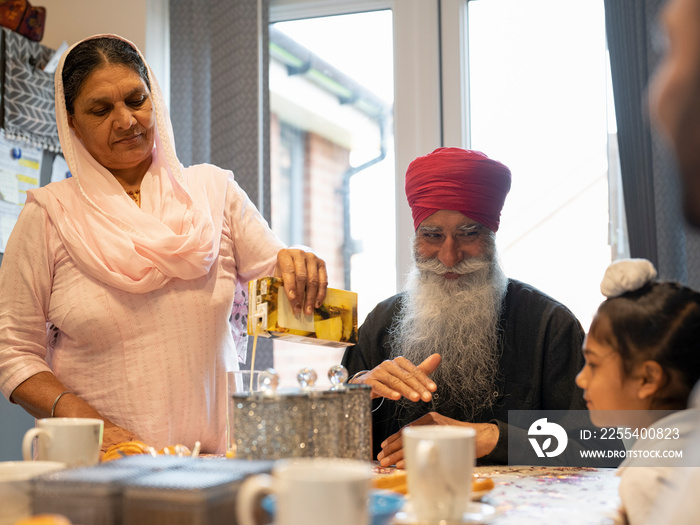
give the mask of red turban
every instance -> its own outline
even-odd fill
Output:
[[[509,169],[501,163],[491,159],[481,152],[450,147],[437,149],[430,154],[417,158],[411,162],[407,170],[405,180],[405,190],[414,221],[414,230],[427,217],[440,210],[450,210],[457,211],[481,224],[494,232],[498,230],[501,211],[511,184],[511,174]]]

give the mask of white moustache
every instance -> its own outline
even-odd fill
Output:
[[[442,263],[437,257],[425,258],[416,257],[416,268],[422,273],[430,273],[438,275],[443,275],[449,273],[454,273],[460,275],[464,275],[473,273],[482,270],[490,265],[492,261],[490,256],[486,255],[481,257],[465,259],[453,267],[449,267]]]

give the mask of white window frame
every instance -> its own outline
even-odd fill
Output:
[[[407,166],[415,158],[445,145],[466,147],[468,143],[466,80],[466,0],[270,0],[270,22],[353,13],[392,8],[394,28],[394,130],[396,169],[396,205],[397,289],[403,289],[405,276],[410,266],[411,241],[413,234],[411,213],[404,195],[404,177]]]
[[[144,53],[147,61],[160,85],[166,107],[170,108],[170,43],[169,20],[169,0],[146,0],[146,19],[145,48]]]

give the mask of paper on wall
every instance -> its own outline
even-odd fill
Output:
[[[0,132],[0,252],[4,253],[8,238],[16,222],[20,212],[25,203],[27,191],[39,187],[41,163],[43,153],[41,149],[22,142],[10,141],[5,138],[4,134]]]

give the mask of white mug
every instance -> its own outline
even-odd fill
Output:
[[[276,463],[271,476],[266,474],[255,475],[247,479],[238,490],[236,511],[239,525],[254,525],[262,494],[273,494],[275,498],[275,509],[274,524],[279,525],[363,525],[369,524],[368,496],[371,483],[372,470],[371,463],[357,460],[334,458],[296,458],[280,460]]]
[[[32,513],[29,481],[32,477],[65,467],[64,463],[45,461],[26,462],[22,461],[0,462],[0,525],[11,525],[22,519],[29,518]]]
[[[436,522],[443,520],[459,522],[469,507],[471,493],[473,469],[475,461],[475,430],[469,427],[428,425],[430,426],[413,426],[405,428],[402,433],[408,489],[412,511],[417,521]]]
[[[34,438],[37,437],[37,455],[36,459],[46,461],[58,461],[66,464],[71,467],[80,466],[90,466],[98,463],[103,435],[103,421],[99,419],[83,418],[46,418],[37,420],[37,426],[27,431],[23,437],[22,450],[24,460],[32,460],[33,456],[32,450]]]

